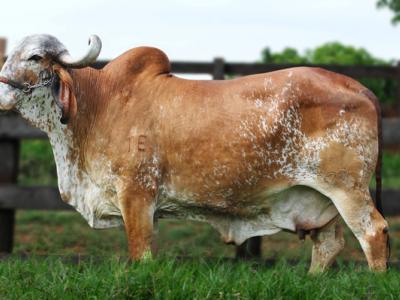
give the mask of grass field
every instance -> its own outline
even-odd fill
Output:
[[[367,271],[364,256],[357,241],[349,230],[345,230],[346,247],[338,259],[339,267],[321,276],[307,276],[308,261],[311,255],[311,243],[308,237],[303,243],[293,234],[281,233],[263,238],[263,259],[277,259],[279,263],[271,267],[258,262],[233,262],[220,259],[224,257],[234,257],[235,247],[223,244],[217,232],[208,225],[189,221],[160,220],[157,238],[158,252],[157,259],[138,264],[126,264],[127,250],[124,229],[92,230],[77,212],[17,211],[14,254],[10,258],[0,261],[0,299],[149,299],[271,299],[397,299],[400,292],[400,271],[393,269],[386,274],[373,274]],[[49,144],[39,141],[29,141],[22,144],[19,184],[23,185],[56,184],[56,179]],[[383,181],[384,187],[400,187],[400,154],[385,153]],[[398,261],[400,246],[400,218],[389,218],[392,241],[392,261]],[[77,264],[61,258],[80,255],[86,258]],[[340,263],[348,260],[364,262],[356,265],[345,266]],[[297,266],[290,266],[284,261],[300,260]],[[188,256],[192,259],[176,259]]]
[[[110,257],[100,263],[93,261],[82,262],[78,264],[64,263],[57,259],[8,260],[0,264],[0,295],[7,299],[303,299],[398,299],[399,292],[400,272],[390,271],[385,274],[372,274],[365,269],[354,266],[344,266],[339,270],[316,276],[307,276],[306,267],[303,263],[295,267],[289,266],[283,261],[271,268],[246,262],[232,263],[220,261],[208,262],[204,260],[178,261],[169,258],[130,264]]]
[[[18,255],[78,255],[103,256],[116,255],[124,258],[128,255],[125,234],[123,228],[100,230],[91,229],[79,214],[75,212],[57,212],[19,211],[17,215],[17,224],[16,228],[14,253]],[[235,247],[231,245],[225,245],[221,240],[218,233],[209,225],[197,222],[174,220],[160,220],[158,233],[156,238],[159,255],[165,257],[187,256],[196,257],[234,257]],[[282,232],[277,234],[263,238],[263,258],[268,259],[283,258],[301,260],[310,259],[312,243],[308,237],[303,243],[295,234]],[[340,256],[341,259],[363,261],[364,257],[358,242],[344,224],[345,232],[346,247]],[[397,261],[400,248],[400,218],[389,218],[392,241],[392,260]]]

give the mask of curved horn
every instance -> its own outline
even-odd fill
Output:
[[[58,55],[57,59],[60,64],[66,67],[77,68],[82,68],[86,67],[92,63],[96,61],[97,58],[100,53],[102,45],[100,38],[96,35],[91,35],[89,39],[89,46],[90,46],[86,54],[81,58],[76,59],[76,58],[71,57],[67,51],[63,52],[62,53]]]

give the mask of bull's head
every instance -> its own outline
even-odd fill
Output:
[[[0,110],[17,110],[26,118],[39,127],[43,128],[43,117],[47,111],[52,111],[51,115],[54,116],[54,110],[57,117],[64,125],[76,112],[77,106],[73,88],[73,83],[68,68],[82,68],[87,66],[94,62],[100,53],[101,47],[101,43],[100,38],[94,35],[90,37],[88,52],[81,58],[75,59],[70,56],[64,45],[59,42],[55,37],[48,35],[35,35],[27,37],[11,52],[0,73]]]

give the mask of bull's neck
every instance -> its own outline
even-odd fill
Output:
[[[95,125],[100,110],[103,106],[104,93],[107,89],[103,79],[102,72],[91,68],[87,68],[79,70],[74,70],[70,73],[74,83],[74,91],[77,101],[77,107],[78,107],[76,116],[70,120],[68,127],[71,131],[76,143],[80,145],[80,143],[85,143]]]
[[[76,163],[81,162],[84,156],[85,145],[87,144],[87,137],[90,136],[90,131],[93,130],[99,109],[101,99],[101,95],[105,89],[101,82],[101,72],[90,68],[70,71],[74,84],[74,91],[77,101],[78,110],[76,116],[71,118],[67,125],[60,123],[61,114],[61,110],[57,105],[50,88],[47,89],[41,88],[34,90],[29,99],[20,102],[17,107],[22,117],[28,120],[31,124],[47,133],[51,143],[56,161],[58,172],[66,166],[59,166],[64,161]]]
[[[85,152],[89,137],[96,121],[99,110],[99,101],[101,101],[104,88],[101,83],[101,76],[99,71],[88,68],[80,70],[74,70],[70,73],[74,83],[74,91],[77,102],[77,114],[69,120],[68,125],[63,125],[58,118],[54,122],[54,128],[48,134],[52,146],[57,167],[58,181],[60,190],[63,195],[64,200],[68,201],[71,195],[75,195],[77,191],[70,185],[71,180],[77,179],[82,180],[82,172],[85,172],[85,165],[86,157]]]
[[[73,149],[70,149],[70,159],[77,161],[81,169],[85,169],[86,150],[94,129],[96,128],[95,124],[99,114],[104,106],[103,102],[104,98],[104,94],[107,89],[101,71],[90,68],[83,69],[70,71],[74,84],[74,92],[77,102],[77,115],[71,118],[65,130],[67,135],[69,135],[69,142]]]

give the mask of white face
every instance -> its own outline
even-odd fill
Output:
[[[2,76],[10,80],[13,80],[21,84],[28,81],[24,75],[25,72],[33,72],[30,74],[34,74],[38,73],[33,71],[35,66],[37,70],[36,62],[28,60],[22,60],[18,54],[14,52],[7,61],[4,65],[0,74]],[[10,85],[4,83],[0,83],[0,109],[5,110],[9,110],[13,109],[16,105],[18,101],[27,100],[26,98],[30,98],[28,94],[24,94],[21,90]]]
[[[52,67],[53,62],[48,51],[63,51],[54,48],[45,43],[47,41],[41,36],[31,36],[22,41],[10,54],[1,71],[0,76],[4,77],[22,84],[26,83],[33,84],[45,81],[53,76]],[[56,104],[57,84],[55,83],[33,89],[31,92],[27,93],[6,83],[0,83],[0,110],[16,110],[25,118],[38,127],[45,130],[50,116],[60,119],[61,114],[61,110]]]
[[[83,68],[88,66],[96,60],[101,50],[101,41],[98,36],[92,35],[89,40],[89,48],[85,56],[78,59],[71,57],[65,47],[54,37],[50,35],[42,34],[26,37],[12,52],[3,67],[0,74],[1,78],[0,83],[0,110],[16,110],[20,112],[22,116],[29,120],[35,125],[45,130],[42,125],[49,121],[46,117],[57,118],[64,123],[68,121],[70,110],[70,105],[68,101],[73,101],[73,113],[76,113],[76,107],[75,98],[71,93],[71,88],[68,83],[68,93],[63,93],[64,97],[60,102],[59,95],[59,74],[66,72],[64,68]],[[23,86],[27,84],[31,85],[38,85],[28,93],[23,91]],[[47,84],[42,84],[52,78],[55,79]],[[58,68],[54,69],[56,62]],[[59,119],[63,113],[62,121]]]
[[[60,53],[66,50],[58,40],[51,36],[45,35],[34,35],[26,38],[17,45],[10,54],[1,71],[0,75],[10,80],[16,81],[21,84],[27,83],[31,84],[35,84],[41,81],[40,75],[45,75],[45,72],[50,69],[53,63],[52,58],[58,53]],[[24,93],[19,89],[4,83],[0,83],[0,110],[7,110],[16,109],[17,103],[26,102],[32,100],[32,95]],[[51,88],[47,86],[38,89],[46,89],[51,90]]]

